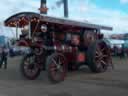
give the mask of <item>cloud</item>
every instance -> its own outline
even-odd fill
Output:
[[[82,8],[80,11],[78,8],[78,7],[73,6],[71,11],[70,9],[70,14],[71,18],[78,19],[82,21],[83,19],[83,21],[88,20],[90,22],[97,24],[109,26],[113,27],[114,30],[111,32],[105,32],[109,34],[110,33],[124,33],[128,32],[128,14],[127,14],[123,12],[118,10],[114,10],[106,8],[100,8],[100,7],[96,5],[91,2],[91,3],[86,2],[82,4],[82,7],[80,4],[80,8]]]
[[[10,16],[23,11],[30,11],[39,12],[38,9],[40,5],[40,2],[38,2],[39,0],[38,1],[34,0],[1,0],[0,7],[0,14],[1,12],[0,21],[0,35],[4,35],[3,34],[7,36],[11,36],[10,37],[14,36],[14,32],[16,31],[12,30],[12,28],[5,28],[2,23],[4,23],[2,22]]]
[[[97,23],[106,25],[111,26],[112,26],[114,30],[112,31],[115,33],[123,33],[128,32],[128,28],[127,30],[128,26],[128,25],[127,21],[128,23],[127,14],[123,14],[122,12],[110,10],[105,11],[105,10],[100,11],[99,9],[98,13],[99,11],[100,16],[98,16],[90,18],[90,21]],[[101,12],[104,11],[103,13]]]
[[[114,28],[113,33],[119,33],[128,32],[128,14],[123,13],[122,11],[109,9],[105,8],[101,8],[89,0],[79,0],[79,1],[79,3],[75,1],[78,1],[78,0],[74,0],[73,4],[72,1],[72,0],[69,0],[69,4],[70,3],[73,5],[69,7],[69,18],[74,19],[80,20],[82,21],[86,21],[86,20],[93,23],[98,24],[104,25],[111,26]],[[40,0],[27,0],[27,3],[26,0],[2,0],[0,4],[0,10],[1,14],[0,19],[1,22],[6,19],[10,16],[15,14],[16,13],[24,11],[28,11],[39,12],[38,9],[40,5]],[[49,11],[49,15],[61,17],[63,17],[63,6],[60,7],[53,10],[51,9],[52,5],[54,5],[55,2],[52,0],[50,1],[52,2],[48,3]],[[120,2],[124,3],[128,3],[128,0],[120,0]],[[107,31],[106,33],[108,33]],[[112,33],[111,31],[110,33]]]
[[[122,4],[124,4],[128,3],[128,0],[120,0],[121,5]]]
[[[26,4],[26,0],[2,0],[0,4],[0,13],[1,11],[0,21],[2,21],[12,15],[19,12],[26,11],[34,11],[38,12],[38,9],[40,5],[39,3],[41,3],[36,1],[37,0],[27,0],[28,3],[29,2],[28,4],[27,2]]]

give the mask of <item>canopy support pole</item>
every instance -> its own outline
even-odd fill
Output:
[[[18,40],[18,24],[16,24],[16,40]]]
[[[29,21],[29,39],[31,39],[31,21]]]

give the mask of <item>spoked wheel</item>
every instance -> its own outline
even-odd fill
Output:
[[[38,65],[39,64],[36,64],[35,60],[35,56],[31,54],[29,54],[25,56],[24,57],[20,67],[21,68],[21,72],[23,75],[25,77],[30,80],[34,80],[35,79],[40,75],[40,71],[41,71]]]
[[[105,43],[101,41],[98,41],[96,42],[90,46],[89,47],[87,54],[88,53],[87,59],[88,57],[88,66],[90,67],[91,71],[99,73],[100,72],[105,72],[110,64],[109,65],[111,58],[111,57],[108,47]]]
[[[47,66],[48,76],[49,80],[53,83],[58,83],[62,81],[64,81],[66,74],[67,67],[65,66],[67,66],[65,57],[61,54],[59,53],[56,53],[52,54],[52,55],[48,57],[47,62]]]

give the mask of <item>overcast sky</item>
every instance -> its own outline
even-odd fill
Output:
[[[128,32],[128,0],[68,0],[69,2],[69,18],[79,20],[87,20],[90,22],[97,24],[101,24],[111,26],[114,28],[113,33],[123,33]],[[40,5],[40,0],[0,0],[0,14],[1,12],[0,18],[0,22],[2,22],[7,18],[10,16],[15,14],[16,13],[26,11],[39,12],[38,9]],[[63,6],[57,7],[55,2],[58,0],[47,0],[49,10],[48,11],[48,15],[56,16],[59,17],[63,17]]]

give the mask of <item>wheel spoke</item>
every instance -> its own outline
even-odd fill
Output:
[[[95,58],[99,58],[101,56],[97,55],[96,54]]]
[[[96,55],[100,54],[98,53],[100,52],[96,51]]]
[[[60,57],[58,63],[60,66],[62,64],[61,59]]]
[[[107,63],[103,60],[101,60],[101,64],[107,65],[105,64]]]
[[[26,58],[26,60],[24,61],[24,68],[26,70],[26,72],[28,72],[28,74],[30,74],[31,75],[31,73],[35,73],[36,71],[38,69],[36,68],[37,66],[35,64],[33,64],[35,59],[34,57],[29,57],[29,58]],[[33,64],[33,65],[32,64]]]
[[[102,55],[102,58],[104,58],[108,57],[108,55]]]
[[[106,62],[102,59],[108,57],[105,53],[104,55],[104,52],[105,48],[101,48],[101,45],[98,45],[96,49],[96,53],[95,57],[96,63],[98,68],[102,67],[102,63],[104,65],[106,65]]]
[[[60,64],[60,68],[58,70],[61,72],[65,71],[63,69],[63,65],[61,66]]]
[[[57,66],[57,63],[55,59],[53,57],[52,59],[53,63]]]
[[[104,48],[102,48],[101,51],[102,52],[106,49]]]

